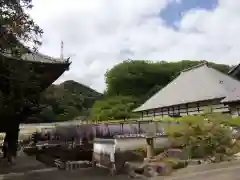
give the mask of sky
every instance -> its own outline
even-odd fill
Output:
[[[50,0],[33,0],[34,7],[30,12],[30,14],[37,24],[42,28],[44,32],[42,40],[43,44],[39,49],[40,52],[54,57],[60,57],[61,48],[61,41],[64,41],[64,57],[70,57],[72,62],[70,70],[64,73],[55,83],[59,83],[68,80],[74,80],[89,86],[102,93],[106,87],[104,73],[115,65],[127,59],[140,60],[150,60],[155,61],[164,60],[168,61],[191,60],[207,60],[219,63],[234,65],[240,62],[240,0]]]

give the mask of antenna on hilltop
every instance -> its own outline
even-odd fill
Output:
[[[63,60],[64,59],[63,52],[64,44],[62,40],[61,42],[61,50],[60,59]]]

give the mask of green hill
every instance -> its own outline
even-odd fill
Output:
[[[28,122],[47,122],[66,121],[71,120],[79,116],[87,117],[89,113],[91,108],[95,101],[101,99],[102,94],[85,85],[71,80],[72,81],[66,81],[58,85],[52,85],[43,93],[40,101],[40,105],[42,109],[40,114],[36,115],[33,117],[29,118]]]

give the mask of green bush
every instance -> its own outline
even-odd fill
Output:
[[[169,136],[176,142],[186,150],[191,158],[206,158],[210,156],[215,156],[221,154],[228,154],[231,152],[232,142],[232,134],[229,127],[228,121],[229,121],[228,116],[222,115],[218,113],[208,113],[203,115],[191,116],[186,116],[181,118],[179,125],[173,126],[169,126],[166,131]]]
[[[110,97],[100,100],[96,101],[93,106],[91,110],[91,119],[94,121],[106,121],[126,119],[133,118],[138,118],[140,117],[139,114],[133,113],[132,110],[136,105],[136,98],[129,96],[113,96],[115,97]]]

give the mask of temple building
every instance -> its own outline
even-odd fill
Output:
[[[225,74],[211,67],[209,67],[207,63],[204,63],[185,70],[181,72],[179,76],[145,102],[144,104],[134,110],[134,112],[141,112],[144,119],[152,119],[156,117],[178,116],[191,115],[195,115],[203,112],[208,108],[215,112],[229,113],[234,116],[240,116],[240,65],[237,66],[230,71],[229,74]]]
[[[64,73],[68,69],[70,64],[69,59],[54,58],[38,53],[29,51],[25,53],[20,57],[14,57],[8,54],[4,53],[0,53],[0,96],[5,97],[0,100],[7,99],[7,97],[17,100],[22,101],[23,96],[27,101],[32,102],[37,101],[40,96],[41,92],[43,91]],[[8,108],[6,111],[1,105],[6,105],[6,102],[1,102],[0,106],[0,119],[1,117],[0,126],[0,131],[5,132],[8,126],[12,126],[11,114],[10,108],[15,105],[17,107],[12,107],[15,111],[13,114],[18,111],[16,102],[11,104],[7,104]],[[25,110],[30,108],[28,107],[19,107],[22,114],[25,114],[27,119],[27,115],[32,110]],[[15,123],[21,123],[25,120],[21,118],[20,122]]]

